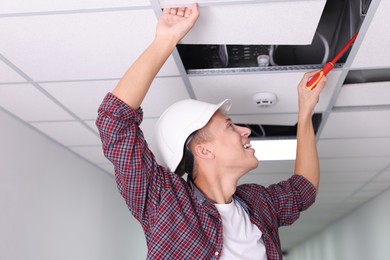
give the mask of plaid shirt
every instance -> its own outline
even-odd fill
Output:
[[[223,231],[221,218],[214,204],[206,199],[193,183],[177,176],[158,164],[149,148],[139,127],[143,115],[141,107],[136,112],[119,99],[109,93],[105,98],[99,109],[99,114],[96,122],[100,132],[105,156],[115,165],[116,181],[120,192],[134,217],[141,223],[146,237],[148,252],[148,259],[218,259],[223,253]],[[262,231],[268,260],[283,259],[278,231],[278,227],[292,224],[299,216],[299,212],[308,208],[315,200],[315,188],[302,176],[294,175],[289,179],[266,188],[255,184],[246,184],[238,186],[233,196],[248,213],[252,222]]]

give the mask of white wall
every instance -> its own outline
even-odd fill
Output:
[[[67,260],[146,259],[146,253],[145,239],[139,224],[134,219],[129,212],[116,187],[114,179],[103,172],[19,121],[0,109],[0,259],[9,260]]]
[[[377,197],[327,228],[315,236],[290,251],[288,255],[288,260],[370,260],[386,260],[390,259],[390,190],[388,190]]]

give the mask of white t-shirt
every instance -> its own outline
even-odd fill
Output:
[[[238,202],[233,199],[231,203],[227,204],[215,204],[216,207],[222,218],[223,230],[223,247],[222,254],[220,259],[225,259],[232,260],[236,259],[243,260],[249,259],[258,260],[265,260],[267,259],[265,246],[262,237],[262,233],[257,226],[251,223],[249,216],[239,204]]]

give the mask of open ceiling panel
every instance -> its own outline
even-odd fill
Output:
[[[226,1],[224,5],[222,0],[219,5],[208,5],[208,1],[199,1],[201,15],[196,25],[193,29],[181,42],[185,44],[310,44],[314,35],[326,1],[322,0],[298,1],[285,1],[248,1]],[[176,1],[177,4],[182,1]],[[160,0],[161,3],[165,2]]]

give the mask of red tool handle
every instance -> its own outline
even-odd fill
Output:
[[[351,45],[356,40],[358,33],[356,33],[347,43],[342,49],[334,58],[333,60],[327,63],[321,71],[317,73],[307,82],[306,87],[309,90],[311,90],[315,88],[317,84],[321,79],[323,77],[327,75],[329,71],[333,69],[334,65],[338,60]]]
[[[321,71],[317,73],[308,81],[306,85],[306,89],[311,90],[315,88],[317,84],[321,79],[323,77],[327,75],[329,71],[333,69],[334,65],[332,62],[328,62]]]

